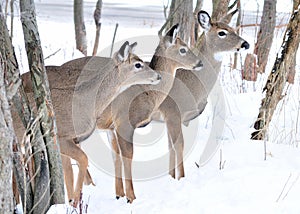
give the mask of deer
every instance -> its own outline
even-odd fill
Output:
[[[113,58],[108,58],[96,56],[92,57],[83,57],[69,61],[60,66],[46,66],[51,94],[52,103],[56,117],[57,127],[57,133],[60,144],[60,151],[62,156],[63,164],[70,158],[76,160],[79,166],[79,170],[76,187],[75,189],[66,182],[68,196],[69,200],[73,200],[73,206],[76,207],[79,201],[84,179],[87,173],[88,161],[87,155],[80,147],[74,144],[82,141],[90,136],[96,127],[97,120],[102,112],[117,95],[130,86],[140,84],[148,84],[157,85],[161,80],[161,75],[152,69],[136,55],[132,53],[136,43],[130,45],[127,40],[114,55]],[[34,103],[32,86],[30,78],[30,72],[22,74],[22,83],[31,103]],[[21,142],[24,131],[24,127],[21,124],[20,119],[15,108],[12,113],[16,135]],[[68,167],[64,167],[65,182],[68,178]],[[80,124],[77,128],[75,123]],[[69,166],[66,163],[62,166]],[[78,118],[78,113],[82,113]],[[77,101],[81,99],[83,102]],[[80,105],[79,107],[73,105]]]
[[[172,87],[174,79],[176,74],[176,70],[180,68],[193,70],[201,72],[203,66],[202,62],[177,35],[179,25],[177,24],[170,28],[165,35],[160,37],[161,38],[149,65],[153,69],[160,73],[162,79],[158,85],[139,85],[131,86],[116,97],[103,112],[97,123],[97,129],[106,130],[111,145],[114,150],[113,157],[115,165],[115,180],[116,190],[115,194],[117,199],[126,196],[128,203],[132,203],[136,198],[134,191],[132,180],[132,172],[133,144],[133,137],[135,129],[146,125],[151,122],[152,116],[166,97]],[[122,165],[123,163],[125,178],[125,192],[124,192],[122,176]]]
[[[181,124],[188,126],[189,122],[197,117],[202,113],[206,106],[208,96],[218,78],[218,75],[221,69],[222,55],[229,52],[236,52],[249,48],[249,43],[238,35],[233,28],[228,25],[228,23],[236,11],[230,13],[220,20],[216,22],[212,21],[208,13],[204,11],[199,11],[197,14],[197,19],[204,32],[204,36],[197,51],[199,52],[198,56],[203,62],[204,66],[201,72],[194,71],[188,72],[181,69],[176,72],[176,79],[170,92],[167,97],[162,103],[159,108],[159,112],[155,116],[154,120],[159,121],[164,121],[166,124],[168,136],[169,158],[169,173],[171,177],[175,178],[177,170],[177,180],[185,176],[184,170],[183,159],[184,142]]]

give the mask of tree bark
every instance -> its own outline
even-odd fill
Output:
[[[12,122],[9,104],[6,93],[6,90],[4,82],[4,76],[3,61],[1,53],[0,55],[0,109],[1,107],[0,116],[0,213],[13,213],[13,203],[12,180],[12,171],[13,167],[12,158],[12,147],[14,136],[15,138]]]
[[[76,48],[86,56],[87,56],[87,47],[86,32],[84,20],[83,5],[83,0],[74,0],[74,18],[75,32],[76,44]]]
[[[294,58],[291,63],[289,73],[288,71],[287,81],[288,83],[293,84],[294,84],[294,80],[296,72],[295,67],[296,69],[296,56],[295,54]],[[294,0],[293,3],[293,11],[297,10],[297,1],[299,0]]]
[[[262,101],[258,117],[253,127],[258,131],[252,132],[251,139],[257,140],[261,140],[265,139],[268,128],[274,112],[279,101],[282,99],[283,95],[282,95],[284,87],[286,83],[287,75],[289,71],[298,49],[300,40],[300,15],[299,10],[300,0],[295,0],[296,7],[290,19],[283,41],[281,48],[281,53],[278,54],[275,62],[266,84],[263,90],[266,92],[266,96]]]
[[[269,54],[272,44],[276,22],[276,4],[277,0],[265,0],[264,3],[263,14],[261,20],[260,29],[258,33],[257,40],[254,50],[254,54],[256,54],[259,68],[259,72],[264,73],[266,65],[267,65]]]
[[[51,196],[50,205],[63,203],[65,202],[64,195],[64,188],[62,167],[59,144],[58,142],[54,112],[50,96],[49,84],[43,59],[43,55],[39,37],[35,14],[34,0],[28,0],[26,1],[20,1],[21,18],[28,61],[30,69],[36,103],[38,111],[41,115],[40,121],[41,125],[41,131],[46,143],[47,153],[49,159],[50,179],[50,192]]]

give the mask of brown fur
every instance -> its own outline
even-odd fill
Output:
[[[210,27],[206,31],[200,47],[198,51],[199,58],[203,61],[204,67],[201,73],[196,71],[188,72],[181,70],[177,71],[176,76],[176,80],[168,96],[164,101],[159,108],[159,110],[167,126],[170,155],[169,168],[169,174],[175,179],[175,169],[177,169],[177,178],[179,179],[184,176],[183,156],[184,142],[181,125],[182,123],[186,125],[192,120],[201,114],[206,105],[208,95],[212,89],[218,77],[222,62],[215,59],[215,54],[217,53],[232,52],[241,49],[244,45],[246,49],[250,45],[236,33],[228,24],[221,21],[214,23],[212,23],[208,15]],[[228,32],[226,38],[220,38],[218,32],[225,30]],[[158,113],[155,119],[162,118]],[[231,20],[226,18],[222,20]],[[201,12],[205,15],[206,12]]]
[[[166,37],[162,38],[150,63],[150,67],[161,72],[162,80],[158,85],[152,86],[146,85],[132,86],[117,97],[108,107],[104,112],[97,124],[99,129],[110,129],[109,135],[110,141],[114,150],[113,154],[115,165],[115,174],[116,194],[117,198],[126,195],[128,201],[128,202],[132,203],[135,197],[132,181],[131,165],[133,154],[133,135],[135,129],[148,123],[152,120],[152,116],[166,97],[172,86],[177,68],[193,69],[195,66],[202,67],[202,63],[193,53],[181,39],[177,38],[170,43],[168,35],[173,36],[169,31]],[[125,177],[125,190],[126,194],[124,192],[122,176],[122,162],[124,167]],[[180,48],[186,48],[186,54],[184,55],[180,54]],[[109,121],[113,122],[110,124],[107,122]]]
[[[123,87],[128,87],[135,84],[156,84],[160,81],[160,76],[135,55],[130,52],[131,48],[126,41],[115,55],[113,59],[100,57],[85,57],[67,62],[61,66],[52,66],[46,67],[50,86],[52,102],[56,116],[58,134],[63,163],[67,189],[69,199],[74,199],[74,206],[77,206],[83,183],[87,170],[88,160],[86,154],[75,144],[73,139],[80,140],[88,138],[95,129],[97,119],[110,102],[114,99]],[[15,109],[13,113],[14,126],[19,140],[21,140],[24,130]],[[31,93],[29,72],[21,76],[31,104],[34,105],[33,93]],[[79,167],[79,172],[76,187],[74,192],[72,169],[69,158],[76,160]],[[143,66],[139,69],[135,68],[135,63],[139,63]],[[91,101],[95,102],[95,109],[91,108]],[[66,182],[70,179],[72,181]]]

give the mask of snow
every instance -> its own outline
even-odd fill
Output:
[[[279,104],[272,121],[266,142],[249,140],[263,95],[262,91],[268,74],[259,75],[257,83],[241,81],[240,70],[230,70],[229,65],[232,61],[232,56],[227,55],[224,59],[220,78],[226,105],[226,115],[224,115],[224,132],[220,140],[221,145],[214,156],[205,166],[197,168],[195,162],[199,162],[200,156],[212,130],[212,117],[213,107],[209,105],[200,117],[193,121],[188,128],[184,127],[184,137],[186,142],[185,169],[186,176],[178,181],[173,179],[167,174],[168,162],[168,153],[166,129],[164,125],[152,123],[148,127],[136,130],[135,139],[135,150],[133,164],[133,172],[135,193],[137,198],[132,204],[127,204],[125,198],[115,200],[113,169],[110,147],[107,141],[105,133],[97,130],[92,137],[82,144],[90,158],[89,169],[94,180],[96,186],[85,186],[83,190],[83,197],[84,203],[88,204],[88,213],[202,213],[206,214],[221,213],[228,214],[243,213],[282,213],[295,214],[300,212],[299,198],[300,194],[300,153],[298,145],[300,139],[298,118],[300,103],[299,77],[297,76],[295,83],[288,88],[288,94]],[[149,58],[156,45],[153,40],[164,21],[162,5],[168,2],[155,0],[125,2],[118,0],[104,1],[100,43],[101,55],[107,55],[109,48],[104,51],[111,43],[116,21],[120,24],[118,30],[116,40],[117,44],[126,39],[132,41],[140,39],[137,48],[137,53],[147,53],[143,58]],[[45,61],[46,65],[59,65],[74,58],[83,56],[75,47],[74,29],[72,17],[72,1],[46,0],[36,1],[39,30],[45,58],[59,49],[59,52]],[[19,20],[15,19],[14,34],[13,40],[22,73],[28,71],[24,49],[22,31]],[[92,11],[96,1],[89,0],[84,2],[87,9],[85,17],[88,40],[88,53],[92,52],[95,28],[92,18],[87,15],[88,11]],[[277,30],[267,70],[271,69],[274,60],[282,42],[283,31]],[[47,213],[72,213],[72,207],[65,205],[55,205]],[[292,1],[278,0],[278,10],[282,12],[290,12],[292,7]],[[255,41],[253,30],[245,29],[242,36],[250,43],[252,48]],[[257,5],[251,1],[242,1],[242,7],[250,11],[257,11]],[[144,141],[153,133],[157,134],[157,138],[149,143]],[[145,18],[139,20],[135,14],[135,10],[140,10]],[[261,12],[264,1],[257,1]],[[264,160],[264,142],[266,146],[266,160]],[[211,11],[211,5],[205,5],[206,10]],[[142,43],[146,36],[148,43]],[[296,74],[300,69],[298,63]],[[300,61],[298,52],[297,62]]]

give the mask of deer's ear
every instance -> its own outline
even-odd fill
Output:
[[[131,44],[130,47],[130,51],[129,49],[130,53],[134,53],[135,49],[137,45],[137,42],[135,42]]]
[[[117,57],[116,55],[117,59],[117,61],[121,61],[122,62],[126,61],[129,55],[130,48],[129,43],[127,40],[120,48],[117,54],[116,53]]]
[[[177,36],[177,35],[179,31],[179,25],[178,23],[176,24],[171,28],[169,29],[164,37],[164,42],[165,42],[167,46],[169,46],[175,43]]]
[[[206,11],[201,11],[203,10],[199,11],[197,15],[198,21],[201,27],[206,31],[208,31],[210,29],[211,25],[211,19],[209,15]]]

